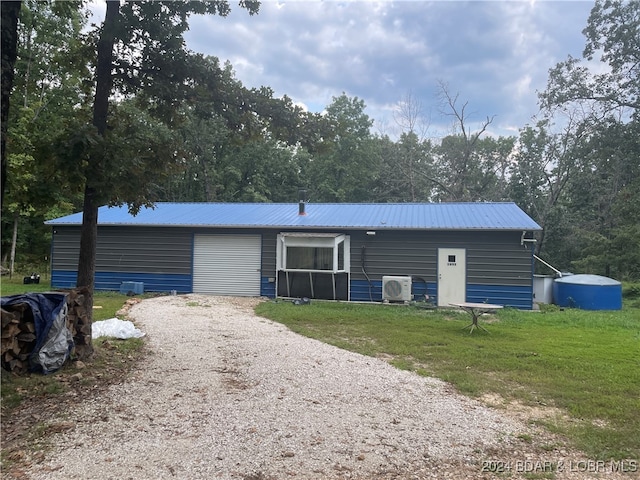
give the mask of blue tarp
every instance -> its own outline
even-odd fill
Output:
[[[1,305],[4,310],[12,311],[12,306],[20,304],[27,304],[32,313],[35,326],[36,344],[29,358],[29,370],[34,371],[40,371],[45,374],[52,373],[61,367],[69,357],[74,345],[72,335],[66,325],[67,309],[66,294],[56,293],[31,293],[1,297]]]

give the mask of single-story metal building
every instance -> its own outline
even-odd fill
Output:
[[[533,233],[541,227],[513,203],[308,204],[301,202],[282,204],[256,203],[159,203],[133,217],[125,207],[101,207],[99,211],[95,288],[101,290],[118,290],[123,282],[142,282],[145,291],[212,294],[217,295],[309,298],[357,301],[406,301],[428,297],[442,307],[455,302],[485,302],[531,310],[533,301]],[[51,256],[52,287],[69,288],[76,284],[82,214],[78,213],[46,222],[53,230]]]

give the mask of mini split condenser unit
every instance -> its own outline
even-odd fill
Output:
[[[392,301],[407,302],[411,300],[411,286],[412,284],[410,276],[382,276],[382,292],[384,301]]]

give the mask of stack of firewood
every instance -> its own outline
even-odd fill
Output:
[[[18,303],[2,309],[1,316],[1,351],[0,358],[2,368],[16,374],[25,374],[29,369],[29,357],[36,345],[36,339],[34,319],[30,306],[26,303]],[[79,359],[89,359],[93,353],[93,348],[91,334],[91,324],[87,311],[88,306],[86,300],[88,291],[86,287],[82,287],[64,292],[66,296],[67,310],[66,325],[73,337],[74,345],[73,356]]]
[[[87,287],[81,287],[68,291],[67,299],[67,326],[72,334],[75,347],[75,356],[79,359],[83,360],[89,358],[93,353],[93,348],[91,334],[91,323],[87,312],[87,308],[91,308],[85,302],[88,292]]]
[[[36,344],[35,325],[31,309],[27,303],[12,305],[10,310],[1,309],[1,352],[0,356],[2,368],[17,374],[22,374],[27,372],[29,368],[29,363],[28,359]]]

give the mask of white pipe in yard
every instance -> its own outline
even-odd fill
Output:
[[[551,269],[559,275],[559,277],[562,277],[562,272],[561,272],[551,265],[543,260],[541,258],[534,254],[534,258],[542,263]]]

